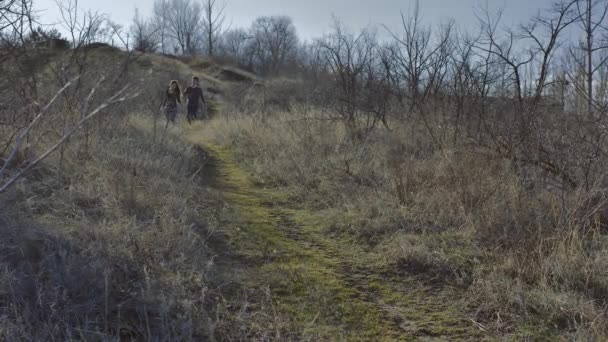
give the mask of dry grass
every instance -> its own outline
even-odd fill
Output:
[[[205,157],[179,137],[182,128],[174,127],[154,141],[151,120],[133,114],[124,124],[92,134],[86,155],[82,151],[81,141],[70,144],[61,163],[58,154],[27,176],[14,190],[1,196],[0,232],[3,237],[0,248],[0,335],[3,340],[108,340],[113,338],[170,341],[239,339],[244,336],[269,334],[261,323],[255,331],[239,329],[243,322],[262,321],[266,307],[256,307],[258,301],[265,303],[269,301],[266,294],[241,288],[225,263],[227,258],[222,233],[218,229],[218,212],[222,209],[220,195],[208,189],[205,179]],[[32,151],[43,149],[44,139],[36,146],[30,146]],[[239,313],[238,307],[253,307]]]
[[[297,95],[286,101],[286,89],[297,89],[297,82],[282,80],[269,81],[262,101],[260,86],[221,81],[208,74],[221,71],[204,60],[181,61],[145,55],[139,62],[139,76],[161,90],[169,79],[188,80],[192,73],[200,73],[210,86],[218,89],[217,98],[238,99],[234,112],[225,104],[213,108],[223,114],[204,124],[200,134],[229,149],[262,187],[275,187],[288,194],[292,205],[313,209],[325,217],[325,233],[352,238],[381,262],[378,271],[412,275],[438,286],[449,284],[461,290],[473,308],[479,327],[501,334],[533,338],[548,334],[579,340],[602,340],[608,338],[606,311],[608,300],[608,241],[589,206],[596,198],[587,192],[559,192],[543,184],[543,175],[502,159],[494,159],[468,148],[441,152],[433,151],[421,127],[397,126],[390,132],[379,129],[364,140],[353,141],[347,131],[324,111],[294,106],[291,100],[305,101]],[[205,155],[185,143],[179,125],[164,133],[155,130],[145,103],[157,100],[153,91],[133,105],[106,113],[104,124],[91,129],[88,145],[84,149],[82,134],[71,141],[62,157],[55,155],[0,199],[0,337],[4,340],[98,340],[133,337],[145,340],[225,340],[298,338],[299,331],[289,331],[289,319],[278,312],[268,289],[245,288],[232,273],[238,272],[239,260],[232,260],[223,237],[222,215],[227,215],[220,195],[210,188],[204,169]],[[33,142],[29,154],[38,152],[56,138],[52,132],[62,130],[60,120],[49,120],[48,131]],[[66,117],[68,111],[59,107],[56,111]]]
[[[239,280],[239,261],[232,255],[219,222],[226,211],[220,193],[210,188],[206,154],[183,139],[182,116],[177,117],[180,123],[163,132],[164,119],[157,109],[162,91],[171,78],[186,83],[194,73],[206,80],[205,86],[222,89],[224,85],[206,72],[221,70],[203,61],[180,61],[144,54],[129,66],[129,73],[121,79],[143,83],[142,96],[127,104],[113,107],[73,137],[67,145],[31,172],[10,191],[0,195],[0,280],[0,339],[8,341],[29,340],[132,340],[180,341],[266,339],[285,334],[281,316],[274,312],[272,299],[267,290],[246,288]],[[78,113],[62,102],[53,107],[43,125],[36,127],[30,143],[14,164],[26,162],[56,141],[66,122],[78,117]],[[116,64],[125,56],[118,52],[97,51],[91,53],[88,66],[91,77],[85,77],[80,87],[86,89],[100,75],[111,75]],[[57,87],[49,69],[44,71],[40,87],[51,92]],[[212,112],[220,109],[212,95],[209,99]],[[96,91],[103,97],[108,88]],[[54,63],[59,62],[63,56],[57,56]]]
[[[214,290],[209,278],[216,273],[213,267],[213,252],[207,245],[216,227],[209,201],[213,200],[194,174],[199,166],[191,148],[170,135],[160,143],[153,143],[150,135],[138,128],[128,125],[110,135],[96,136],[89,150],[88,158],[79,159],[77,148],[71,149],[60,173],[57,160],[51,160],[21,183],[17,189],[5,199],[2,220],[2,263],[0,332],[5,340],[100,339],[127,335],[145,339],[178,340],[198,339],[213,335],[214,328],[210,310]]]
[[[215,119],[207,125],[205,133],[218,143],[234,150],[241,162],[264,186],[278,187],[291,191],[294,201],[322,211],[329,221],[328,229],[338,233],[352,235],[370,247],[394,269],[463,288],[478,313],[474,318],[483,326],[498,333],[519,336],[539,336],[550,333],[574,339],[601,340],[608,336],[606,310],[608,295],[606,238],[592,219],[588,205],[590,198],[587,192],[560,192],[543,185],[543,175],[505,160],[486,157],[478,150],[462,149],[441,153],[428,150],[425,137],[411,133],[423,130],[395,127],[392,132],[378,131],[366,140],[355,142],[349,139],[341,124],[327,119],[322,111],[300,109],[295,111],[245,116],[229,115],[230,119]]]

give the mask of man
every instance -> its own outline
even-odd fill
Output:
[[[200,82],[198,77],[194,76],[192,79],[192,85],[186,88],[184,92],[184,96],[187,97],[187,117],[188,123],[192,124],[192,121],[197,119],[197,117],[199,106],[199,100],[202,100],[203,108],[207,105],[204,99],[202,90],[200,87]]]

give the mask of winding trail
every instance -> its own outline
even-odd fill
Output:
[[[468,320],[458,298],[458,291],[448,288],[434,288],[411,276],[398,275],[359,245],[346,238],[332,235],[321,215],[290,205],[287,194],[275,189],[269,190],[255,185],[246,172],[242,170],[229,150],[209,143],[202,138],[195,128],[186,129],[186,139],[202,149],[208,155],[205,169],[206,179],[212,187],[221,192],[232,214],[225,216],[222,226],[231,247],[247,267],[246,284],[254,288],[269,287],[278,310],[287,317],[299,337],[304,340],[329,341],[359,340],[372,341],[472,341],[489,340],[482,331]]]

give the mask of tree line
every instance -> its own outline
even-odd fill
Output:
[[[187,55],[203,55],[230,59],[243,67],[265,74],[274,74],[296,64],[297,53],[300,46],[294,23],[289,16],[267,16],[256,18],[249,28],[233,28],[226,22],[225,3],[220,3],[216,0],[156,0],[153,7],[153,14],[148,18],[143,18],[136,9],[130,31],[132,42],[132,48],[140,51]]]
[[[77,48],[96,42],[122,45],[129,51],[190,55],[204,55],[231,61],[243,68],[269,77],[287,74],[302,81],[292,93],[305,92],[303,96],[309,103],[326,109],[330,119],[342,121],[349,130],[354,140],[366,138],[380,127],[390,130],[398,126],[407,126],[414,132],[423,132],[428,138],[431,150],[444,151],[465,146],[472,146],[496,158],[503,158],[541,170],[561,188],[593,187],[603,176],[608,154],[606,143],[608,102],[608,2],[604,0],[559,0],[515,27],[505,27],[502,22],[502,13],[485,8],[477,9],[478,29],[472,32],[461,31],[453,20],[436,26],[426,25],[418,4],[410,11],[401,13],[401,25],[396,29],[380,25],[351,32],[336,17],[327,34],[309,42],[300,41],[294,22],[288,16],[266,16],[255,19],[248,28],[231,27],[226,20],[225,4],[214,0],[156,0],[151,17],[145,18],[136,10],[131,26],[124,27],[113,22],[105,15],[89,11],[76,17],[78,1],[61,0],[62,26],[69,32],[67,38],[78,53],[71,63],[85,68],[86,50]],[[25,44],[27,37],[36,35],[31,16],[20,16],[13,8],[18,5],[27,12],[32,2],[12,0],[5,5],[0,33],[3,45],[17,47]],[[62,77],[62,86],[70,78]]]

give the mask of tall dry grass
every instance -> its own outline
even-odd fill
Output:
[[[152,55],[143,55],[132,61],[116,81],[104,83],[95,93],[100,99],[123,82],[133,82],[133,90],[140,90],[140,96],[127,103],[107,108],[5,193],[0,194],[0,315],[0,340],[13,341],[76,340],[118,340],[181,341],[271,339],[297,333],[289,330],[285,318],[277,314],[268,290],[247,288],[240,281],[241,266],[224,239],[221,220],[232,220],[219,192],[213,189],[207,155],[198,147],[185,143],[182,112],[177,123],[164,130],[165,119],[159,110],[162,94],[171,78],[186,84],[194,73],[206,79],[206,90],[216,86],[206,71],[218,69],[196,64],[196,72],[187,64]],[[55,103],[42,123],[35,127],[5,176],[10,176],[55,143],[79,119],[80,99],[75,89]],[[96,49],[91,54],[79,90],[86,95],[101,75],[114,75],[124,53]],[[49,68],[68,57],[59,55],[39,72],[40,99],[52,96],[58,82]],[[9,136],[11,126],[0,126],[0,136]],[[210,110],[218,110],[217,103],[209,95]],[[10,143],[0,153],[3,160],[10,151]]]
[[[75,144],[69,147],[59,169],[59,157],[50,160],[24,179],[14,191],[3,196],[1,257],[2,269],[0,279],[0,334],[3,340],[31,340],[72,339],[99,340],[130,336],[150,340],[196,340],[214,335],[214,327],[210,307],[213,290],[209,278],[214,275],[212,250],[206,245],[216,227],[210,204],[211,198],[194,174],[199,166],[190,146],[169,135],[160,143],[153,143],[149,133],[128,123],[110,133],[96,135],[91,141],[87,155],[83,156]]]
[[[466,290],[475,311],[474,319],[487,329],[505,333],[526,330],[525,326],[542,327],[570,338],[599,340],[608,337],[606,310],[608,300],[607,239],[597,218],[603,203],[593,200],[600,191],[559,191],[544,184],[544,174],[511,161],[484,155],[483,151],[465,147],[444,151],[433,151],[422,130],[403,125],[394,127],[391,131],[379,130],[362,141],[352,141],[340,122],[332,120],[324,111],[301,108],[287,112],[227,116],[207,123],[205,133],[218,143],[233,149],[245,167],[265,186],[280,187],[293,193],[294,204],[302,203],[323,212],[331,221],[330,227],[342,233],[357,236],[361,243],[368,244],[396,271],[420,275],[438,282],[459,286]]]

